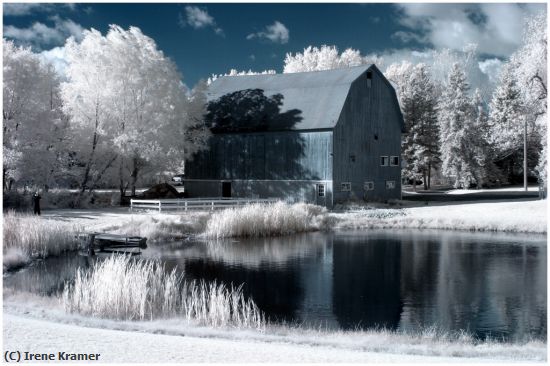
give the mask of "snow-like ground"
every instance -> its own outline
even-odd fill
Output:
[[[331,214],[335,219],[334,229],[368,229],[372,228],[405,229],[434,229],[457,230],[486,231],[522,232],[541,233],[547,233],[547,200],[534,200],[532,201],[495,202],[473,202],[457,204],[443,204],[439,202],[434,205],[396,209],[365,209]]]
[[[531,200],[519,201],[507,202],[473,202],[449,204],[437,203],[423,206],[400,208],[391,208],[359,209],[329,213],[331,220],[328,220],[330,227],[325,228],[338,230],[379,228],[398,229],[434,229],[457,230],[523,232],[546,234],[547,230],[547,200]],[[178,226],[199,228],[205,213],[198,212],[161,214],[155,213],[132,213],[126,208],[107,208],[109,209],[57,210],[45,210],[42,216],[71,223],[84,227],[86,231],[102,231],[125,226],[140,227],[151,226],[149,232],[155,232],[154,223],[162,223],[164,230],[172,224],[176,230]],[[177,218],[180,223],[170,223]]]
[[[517,192],[519,193],[524,192],[524,188],[512,187],[507,187],[506,188],[502,188],[480,189],[456,189],[444,192],[447,194],[455,195],[466,194],[479,193],[502,192]],[[528,192],[538,192],[539,189],[538,186],[528,186]]]
[[[73,353],[99,353],[101,362],[138,362],[142,363],[173,362],[225,362],[230,363],[253,362],[393,362],[399,361],[416,362],[462,362],[471,360],[462,358],[414,356],[339,349],[331,347],[274,342],[269,342],[192,337],[188,336],[175,336],[137,332],[128,332],[115,330],[88,328],[4,314],[4,350],[30,350],[37,353],[55,353],[62,351]]]
[[[49,353],[63,351],[71,353],[100,353],[102,362],[344,362],[435,362],[439,363],[462,362],[544,362],[547,357],[546,342],[532,341],[524,344],[494,343],[473,344],[468,338],[450,341],[429,332],[416,335],[399,334],[381,331],[363,332],[345,332],[297,329],[274,326],[263,331],[240,329],[220,329],[196,326],[177,319],[149,321],[119,321],[95,318],[65,313],[58,300],[28,294],[4,292],[3,332],[4,352],[17,350]]]

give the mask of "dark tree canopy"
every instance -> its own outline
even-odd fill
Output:
[[[283,130],[288,129],[301,120],[300,114],[300,110],[291,110],[284,113],[279,112],[283,103],[283,94],[275,94],[267,97],[262,89],[246,89],[227,94],[213,101],[208,104],[205,119],[206,124],[214,133],[219,132],[247,132],[273,130]]]

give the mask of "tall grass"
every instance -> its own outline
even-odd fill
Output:
[[[216,327],[263,328],[265,324],[265,318],[252,300],[246,300],[240,288],[227,287],[222,284],[190,281],[185,281],[182,275],[178,275],[175,269],[170,272],[166,271],[164,265],[152,260],[133,260],[128,256],[111,256],[107,260],[95,262],[91,270],[78,269],[74,283],[67,285],[62,296],[63,304],[67,312],[73,312],[105,318],[132,320],[140,320],[173,317],[183,318],[197,324]]]
[[[65,251],[74,250],[78,249],[79,243],[74,237],[75,233],[81,230],[79,226],[54,220],[45,219],[39,216],[16,213],[13,211],[9,211],[3,215],[3,260],[4,270],[19,266],[28,262],[35,258],[44,258],[51,255],[57,255]]]
[[[228,209],[212,214],[206,225],[204,236],[208,238],[241,237],[264,237],[288,235],[303,232],[321,230],[327,228],[327,212],[325,208],[318,206],[304,203],[290,204],[282,202],[277,202],[273,204],[254,204],[236,208]]]

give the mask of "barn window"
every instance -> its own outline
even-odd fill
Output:
[[[349,191],[347,192],[351,191],[351,183],[349,182],[342,182],[341,185],[341,191]]]
[[[381,156],[380,159],[380,165],[383,166],[389,166],[389,157],[387,156]]]
[[[386,189],[395,189],[395,181],[386,181]]]
[[[356,160],[356,156],[354,154],[350,154],[349,157],[350,162],[354,163]]]
[[[390,166],[399,166],[399,157],[397,156],[391,156],[390,159]]]
[[[374,190],[374,182],[372,181],[366,181],[364,184],[364,190],[367,191]]]
[[[367,76],[367,87],[371,88],[372,78],[372,71],[367,71],[366,78]]]
[[[319,184],[317,185],[318,195],[320,197],[324,197],[325,195],[325,185],[323,184]]]

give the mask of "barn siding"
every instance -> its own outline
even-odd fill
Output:
[[[353,82],[341,115],[334,132],[334,204],[349,200],[364,199],[371,201],[381,201],[389,199],[398,199],[401,195],[401,168],[388,166],[384,167],[380,166],[380,156],[401,156],[401,129],[399,112],[395,109],[397,101],[391,88],[377,71],[373,69],[371,86],[367,88],[367,78],[366,73]],[[351,182],[351,192],[341,192],[341,182]],[[364,191],[364,185],[365,181],[374,181],[374,191]],[[385,184],[386,180],[395,180],[395,188],[391,190],[386,189]],[[355,162],[350,158],[355,155]],[[377,135],[378,139],[373,138]]]
[[[208,150],[197,153],[192,160],[187,163],[186,170],[186,176],[192,179],[228,180],[237,179],[280,180],[332,180],[332,174],[332,131],[302,132],[285,131],[285,132],[248,133],[240,134],[217,134],[210,137]]]
[[[186,164],[186,190],[190,197],[214,197],[221,196],[221,181],[231,181],[235,197],[277,197],[292,201],[316,202],[315,189],[316,184],[321,183],[327,184],[326,206],[332,206],[332,131],[297,132],[293,131],[282,132],[215,134],[209,139],[209,149],[198,153]]]
[[[239,198],[277,198],[289,202],[307,202],[329,207],[332,207],[332,181],[322,180],[317,181],[277,180],[210,180],[186,179],[185,184],[185,188],[190,197],[222,197],[222,182],[227,181],[231,181],[231,196]],[[316,184],[325,184],[326,188],[326,197],[322,200],[317,199]]]

